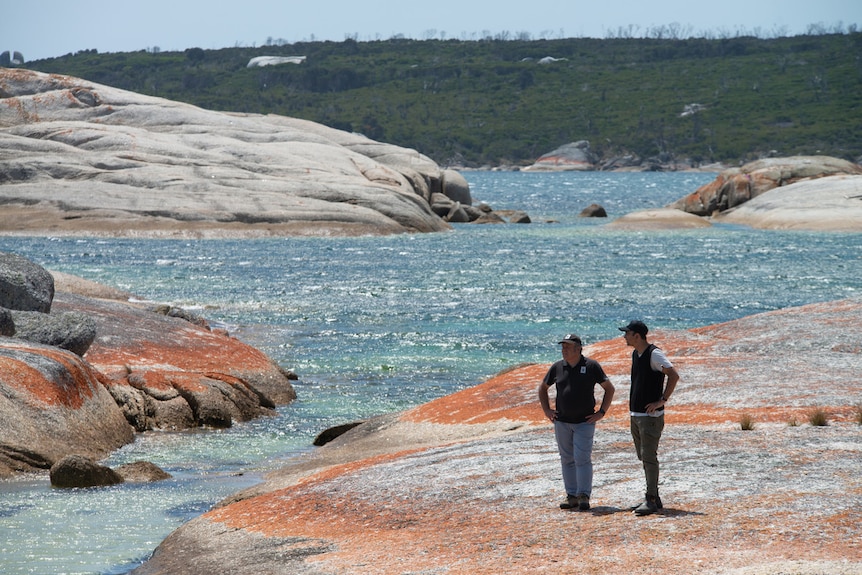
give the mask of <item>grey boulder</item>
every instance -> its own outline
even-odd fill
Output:
[[[597,158],[590,148],[590,142],[583,140],[563,145],[552,151],[542,155],[531,165],[523,170],[536,172],[547,171],[587,171],[596,169]]]
[[[49,272],[37,264],[19,255],[6,252],[0,252],[0,307],[12,310],[32,311],[46,313],[50,312],[54,291],[54,280]]]
[[[48,314],[35,312],[12,311],[15,329],[15,337],[22,340],[61,348],[72,352],[82,357],[96,338],[96,324],[92,317],[80,312],[65,312]]]
[[[136,461],[131,463],[125,464],[120,466],[115,469],[116,473],[122,477],[125,482],[146,483],[159,481],[171,478],[172,476],[156,465],[147,461]]]
[[[603,218],[607,217],[607,213],[603,206],[594,203],[589,206],[585,208],[580,212],[579,217],[585,217],[589,218],[594,217]]]
[[[125,482],[120,474],[108,467],[99,464],[87,457],[79,455],[70,455],[64,457],[51,466],[50,471],[51,486],[63,488],[77,488],[112,485]]]

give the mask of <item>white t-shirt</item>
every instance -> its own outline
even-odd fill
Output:
[[[652,353],[651,358],[651,368],[655,371],[663,371],[664,368],[672,368],[673,364],[670,362],[661,349],[655,348]]]

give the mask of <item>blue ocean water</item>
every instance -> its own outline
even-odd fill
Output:
[[[238,425],[226,430],[145,434],[106,461],[112,466],[142,458],[153,461],[175,476],[159,484],[70,491],[52,490],[44,478],[0,482],[0,572],[12,575],[28,573],[106,574],[126,573],[147,556],[169,532],[225,496],[258,481],[261,473],[311,449],[312,437],[329,426],[415,405],[475,384],[508,367],[523,362],[549,362],[557,358],[559,336],[575,331],[591,342],[620,336],[615,326],[639,317],[653,327],[683,329],[725,321],[768,310],[856,296],[862,291],[862,234],[761,231],[732,226],[670,231],[618,231],[602,225],[608,220],[578,218],[580,211],[593,202],[603,205],[612,219],[635,210],[667,205],[714,178],[714,173],[571,173],[465,172],[475,198],[496,208],[528,211],[534,223],[526,225],[458,225],[448,233],[354,238],[288,238],[245,240],[127,240],[123,239],[0,237],[0,250],[17,252],[53,270],[64,271],[132,291],[145,299],[171,303],[196,311],[299,374],[296,403],[280,408],[278,416]]]

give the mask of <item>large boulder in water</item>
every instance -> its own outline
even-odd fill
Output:
[[[722,171],[713,182],[703,185],[692,193],[668,206],[701,216],[708,216],[733,208],[775,188],[803,181],[838,175],[862,175],[862,166],[841,159],[823,156],[793,156],[795,157],[761,159],[738,168],[733,168]]]
[[[77,488],[114,485],[125,481],[120,474],[108,467],[99,464],[87,457],[79,455],[69,455],[52,465],[49,474],[52,486],[64,488]]]
[[[524,169],[527,171],[585,171],[595,169],[597,160],[591,149],[588,141],[583,140],[564,145],[540,157],[531,165]]]
[[[469,185],[464,176],[455,170],[448,169],[443,171],[442,193],[452,201],[457,202],[465,206],[472,206],[472,198]]]
[[[91,365],[69,351],[4,337],[0,342],[0,463],[0,478],[15,472],[44,471],[61,458],[72,453],[99,459],[133,440],[134,435],[121,410],[101,381],[101,376]]]
[[[770,190],[743,204],[714,216],[714,220],[718,222],[737,224],[763,229],[788,229],[818,231],[862,232],[862,175],[837,175],[828,177],[802,181]]]
[[[281,116],[216,112],[173,101],[129,92],[72,77],[0,68],[0,219],[0,230],[126,236],[191,236],[345,235],[443,231],[451,227],[430,210],[430,194],[442,191],[442,170],[434,161],[416,151],[376,141],[311,122]]]

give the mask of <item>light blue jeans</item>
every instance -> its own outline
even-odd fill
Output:
[[[593,470],[591,455],[594,439],[595,423],[581,423],[575,424],[556,421],[554,425],[556,439],[560,456],[563,480],[567,495],[575,496],[580,495],[590,496],[592,488]]]

